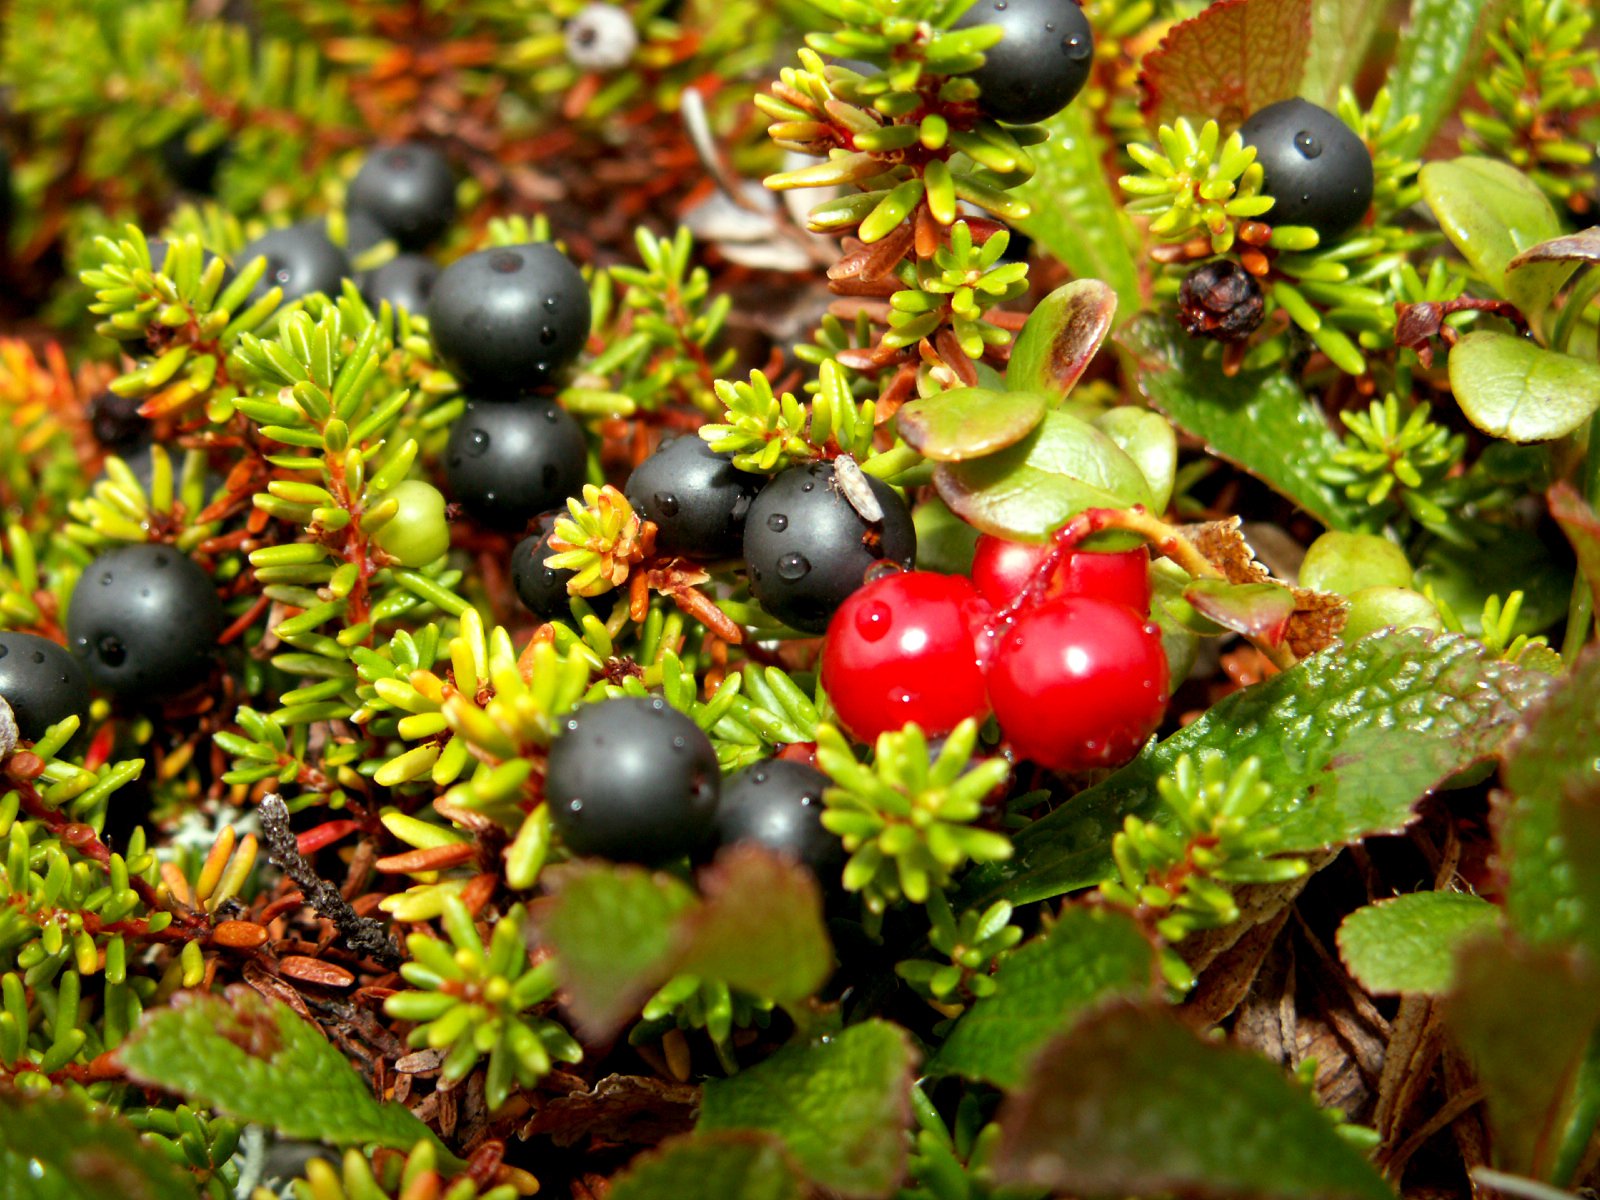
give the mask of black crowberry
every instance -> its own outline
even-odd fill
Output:
[[[1197,267],[1185,277],[1179,291],[1179,320],[1186,333],[1192,336],[1206,336],[1225,343],[1243,341],[1260,325],[1264,314],[1264,297],[1259,283],[1243,266],[1229,259],[1217,259]]]
[[[80,664],[62,646],[45,638],[18,632],[0,631],[0,695],[10,706],[21,736],[36,742],[50,726],[70,716],[86,717],[90,701],[88,681]]]
[[[419,316],[426,314],[429,296],[440,273],[439,267],[427,257],[409,253],[400,255],[364,274],[361,284],[363,297],[374,312],[378,311],[383,301],[389,302],[392,307]]]
[[[141,398],[125,398],[108,389],[97,394],[89,401],[87,414],[93,436],[102,447],[110,451],[123,452],[134,449],[149,437],[151,422],[138,412],[143,402]]]
[[[865,581],[866,572],[883,560],[909,568],[916,554],[916,534],[907,506],[887,484],[865,476],[883,512],[883,520],[870,523],[862,518],[836,484],[834,464],[820,462],[791,468],[774,477],[752,503],[746,522],[743,545],[751,590],[766,611],[794,628],[815,634],[824,632],[833,613]]]
[[[154,698],[174,694],[199,681],[206,671],[223,623],[223,609],[209,576],[193,561],[168,545],[134,544],[102,553],[84,571],[71,594],[67,624],[68,645],[84,662],[93,683],[113,693]]]
[[[1081,91],[1089,76],[1095,50],[1092,29],[1076,0],[980,0],[955,23],[955,28],[983,25],[998,25],[1005,33],[1001,41],[985,52],[985,65],[968,76],[980,86],[979,108],[994,120],[1015,124],[1041,122],[1067,106]]]
[[[516,530],[541,513],[563,505],[567,497],[579,494],[586,476],[587,447],[581,427],[563,408],[548,399],[533,398],[511,403],[470,402],[451,429],[443,462],[450,494],[478,521],[493,528]]]
[[[345,212],[343,247],[347,257],[353,260],[380,244],[390,239],[391,235],[376,219],[364,211],[352,209]]]
[[[209,145],[197,150],[191,145],[190,136],[195,127],[191,125],[180,130],[166,139],[158,148],[158,155],[166,175],[180,189],[199,194],[210,194],[213,190],[217,173],[231,147],[226,139],[213,139]]]
[[[263,255],[267,261],[266,272],[251,293],[250,302],[258,300],[274,287],[281,287],[285,303],[316,292],[337,297],[343,279],[351,273],[347,255],[331,241],[322,222],[318,219],[272,230],[250,242],[239,251],[235,261],[242,267]]]
[[[762,478],[736,469],[730,457],[716,453],[701,437],[692,433],[664,443],[634,470],[625,487],[626,497],[639,514],[657,525],[656,550],[662,554],[704,559],[733,557],[739,554],[746,514],[761,486]]]
[[[456,188],[454,176],[445,157],[437,149],[419,142],[404,142],[372,150],[362,164],[347,191],[347,208],[370,214],[405,250],[425,247],[446,231],[456,216]]]
[[[563,510],[544,514],[540,522],[540,530],[519,541],[512,551],[511,570],[513,586],[523,604],[533,613],[547,621],[571,619],[570,596],[566,585],[577,573],[573,570],[554,569],[546,565],[546,559],[555,552],[549,544],[555,521]],[[618,593],[612,591],[584,599],[602,620],[611,612]]]
[[[549,244],[527,244],[480,251],[457,260],[442,272],[432,291],[427,311],[434,345],[444,363],[468,386],[483,394],[513,395],[545,384],[579,355],[588,336],[591,316],[589,291],[578,269],[558,250]]]
[[[786,855],[812,870],[822,883],[835,883],[846,859],[840,840],[822,827],[823,793],[830,781],[827,776],[809,764],[774,758],[751,765],[723,781],[716,819],[717,843],[724,846],[749,842]]]
[[[1275,200],[1265,219],[1273,225],[1312,227],[1325,243],[1359,222],[1367,213],[1373,197],[1374,175],[1371,155],[1361,138],[1333,113],[1299,98],[1269,104],[1249,118],[1239,131],[1246,145],[1254,146],[1264,173],[1263,191]]]
[[[720,777],[718,763],[709,739],[691,719],[657,698],[622,697],[584,706],[566,720],[549,753],[544,792],[554,827],[573,853],[648,864],[664,863],[693,852],[709,839],[717,811]]]

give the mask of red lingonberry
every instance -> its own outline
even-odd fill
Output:
[[[983,670],[980,664],[976,638],[991,611],[966,578],[926,572],[904,572],[880,578],[857,590],[838,610],[830,621],[821,660],[821,678],[844,729],[860,741],[871,741],[879,734],[915,721],[930,737],[949,732],[965,718],[983,718],[988,711]]]
[[[1127,606],[1142,615],[1149,613],[1151,598],[1148,549],[1142,545],[1121,552],[1069,551],[1063,556],[1039,599],[1068,595],[1086,595]],[[1020,594],[1053,546],[1049,543],[1021,543],[982,534],[978,539],[971,572],[973,581],[982,596],[996,607],[1004,607]]]
[[[998,647],[988,674],[989,693],[1000,728],[1018,755],[1058,771],[1117,766],[1134,755],[1159,724],[1168,698],[1168,668],[1158,628],[1126,606],[1086,596],[1064,596],[1024,609]]]

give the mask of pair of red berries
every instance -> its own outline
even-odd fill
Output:
[[[1053,548],[980,537],[970,579],[917,571],[879,578],[854,593],[831,620],[821,662],[822,679],[844,729],[863,742],[914,721],[929,735],[946,734],[965,718],[983,719],[991,710],[1016,754],[1058,771],[1116,766],[1134,755],[1160,722],[1167,700],[1168,669],[1158,629],[1146,619],[1150,606],[1149,557],[1144,547],[1118,553],[1068,552],[1036,594],[1015,605]]]

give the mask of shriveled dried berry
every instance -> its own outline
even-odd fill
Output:
[[[1191,336],[1204,336],[1223,342],[1241,342],[1259,327],[1264,314],[1264,297],[1258,281],[1239,264],[1229,259],[1217,259],[1194,268],[1184,280],[1179,291],[1179,320],[1185,332]]]

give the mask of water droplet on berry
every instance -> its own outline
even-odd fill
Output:
[[[35,650],[32,655],[32,659],[35,664],[43,664],[45,661],[45,657],[42,652]]]
[[[769,777],[768,772],[764,769],[757,769],[751,776],[752,782],[759,785],[765,783]]]
[[[877,560],[863,574],[864,585],[887,577],[903,573],[903,568],[899,563],[889,560]]]
[[[786,514],[778,513],[769,514],[766,524],[771,531],[781,533],[787,528],[788,520]]]
[[[112,667],[120,666],[126,659],[127,655],[126,648],[120,640],[112,635],[104,635],[98,640],[96,648],[98,656],[105,665]]]
[[[672,740],[672,746],[674,750],[679,751],[683,750],[686,745],[686,740],[681,736],[675,736]]]
[[[544,302],[546,308],[554,310],[558,307],[559,301],[557,297],[553,296],[547,296]]]
[[[489,450],[491,443],[491,438],[488,432],[480,429],[474,429],[469,434],[466,440],[466,450],[468,457],[476,458],[481,457]]]
[[[680,505],[677,497],[671,493],[659,493],[654,494],[654,501],[658,509],[664,516],[671,517],[677,515]]]
[[[101,586],[107,586],[113,583],[113,574],[109,570],[101,574],[100,581]]]
[[[806,557],[798,553],[790,553],[781,557],[777,563],[777,571],[780,578],[791,582],[799,580],[810,571],[811,565]]]
[[[1067,36],[1062,43],[1062,48],[1067,57],[1075,61],[1082,61],[1090,57],[1092,53],[1092,46],[1090,40],[1079,34],[1074,33]]]
[[[1056,27],[1054,22],[1047,22],[1045,26],[1045,33],[1049,35],[1055,32]]]
[[[653,697],[650,702],[651,710],[658,715],[663,714],[666,710],[667,706],[665,700],[659,697]]]
[[[523,259],[521,255],[513,251],[507,250],[500,250],[491,255],[488,265],[493,272],[504,274],[514,273],[523,266]]]
[[[541,327],[540,336],[540,340],[542,344],[547,346],[552,345],[557,341],[558,336],[556,330],[551,326],[547,325]]]
[[[580,813],[583,808],[583,801],[577,797],[569,801],[567,805],[568,811],[574,814]]]
[[[892,611],[886,603],[880,600],[874,600],[862,606],[856,615],[857,630],[864,639],[875,642],[882,639],[889,631],[892,620]]]
[[[544,409],[543,414],[546,420],[551,423],[557,423],[561,418],[561,410],[553,406]]]
[[[1322,146],[1320,141],[1311,131],[1301,130],[1294,135],[1293,144],[1300,154],[1307,159],[1313,159],[1319,157],[1322,151]]]
[[[811,492],[814,488],[815,485],[813,480],[807,480],[802,485],[801,490],[804,492]]]

